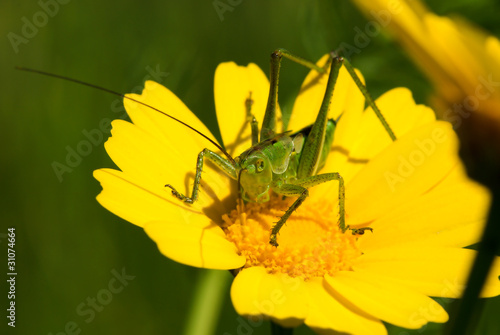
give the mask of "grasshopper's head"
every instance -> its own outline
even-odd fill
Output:
[[[240,168],[240,186],[242,189],[242,196],[244,200],[258,202],[264,202],[269,200],[269,196],[268,191],[273,178],[273,170],[268,157],[262,151],[251,151],[249,155],[241,159],[240,157],[237,158]]]

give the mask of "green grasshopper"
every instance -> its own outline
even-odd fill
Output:
[[[277,247],[277,235],[290,216],[305,200],[309,194],[308,188],[331,181],[339,181],[339,226],[343,233],[349,228],[353,234],[361,234],[372,228],[351,228],[345,225],[345,188],[342,176],[338,173],[318,173],[325,163],[333,140],[336,123],[327,117],[335,85],[340,69],[343,63],[370,105],[377,115],[392,140],[397,139],[385,119],[348,61],[341,57],[332,55],[330,71],[324,99],[314,124],[293,134],[289,132],[275,134],[279,72],[282,56],[322,73],[326,72],[325,68],[321,68],[311,62],[291,54],[287,50],[279,49],[271,54],[270,91],[264,118],[259,135],[257,122],[251,114],[251,97],[247,101],[247,112],[251,119],[252,147],[233,159],[224,151],[227,159],[208,149],[204,149],[198,156],[193,188],[190,198],[180,193],[170,184],[166,185],[178,199],[186,203],[192,203],[197,201],[204,159],[207,159],[217,166],[229,177],[238,181],[241,196],[245,201],[264,202],[269,200],[271,190],[278,195],[290,197],[298,197],[273,227],[270,236],[270,244]]]
[[[270,236],[270,244],[277,247],[277,235],[290,216],[307,198],[311,187],[331,181],[339,181],[339,227],[342,231],[351,230],[353,234],[362,234],[372,228],[351,228],[345,224],[345,188],[342,176],[338,173],[318,173],[325,164],[333,140],[336,121],[327,117],[334,89],[340,68],[344,65],[393,141],[396,137],[349,62],[342,57],[332,54],[330,62],[330,71],[324,98],[315,123],[295,133],[287,132],[278,134],[275,132],[279,73],[282,56],[321,73],[326,73],[326,66],[322,68],[311,62],[296,56],[283,49],[277,49],[271,55],[270,92],[263,122],[259,134],[257,120],[251,115],[251,96],[246,100],[247,112],[251,127],[252,146],[234,159],[227,151],[207,136],[184,122],[156,108],[119,93],[94,85],[66,77],[26,68],[17,68],[26,71],[33,72],[74,82],[99,89],[146,106],[182,124],[205,138],[220,150],[226,158],[206,148],[198,154],[196,170],[191,196],[182,195],[170,184],[166,185],[175,197],[188,204],[194,203],[198,198],[204,159],[207,159],[219,168],[228,176],[238,182],[240,195],[243,200],[262,203],[270,200],[270,191],[282,196],[298,197],[273,227]]]

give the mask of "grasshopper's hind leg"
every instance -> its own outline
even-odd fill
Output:
[[[285,223],[292,213],[294,211],[305,201],[309,194],[307,188],[298,185],[290,184],[286,184],[272,188],[278,195],[293,196],[300,195],[291,206],[287,209],[283,215],[279,220],[272,228],[270,238],[270,244],[276,247],[278,246],[277,239],[277,235]]]
[[[279,74],[281,63],[281,59],[284,57],[304,66],[317,71],[320,73],[326,73],[327,67],[323,68],[318,66],[314,63],[298,56],[296,56],[284,49],[276,49],[271,55],[270,87],[269,95],[264,118],[262,122],[260,134],[260,140],[263,141],[274,136],[276,132],[276,114],[278,103],[278,92]]]
[[[369,105],[372,109],[382,124],[384,128],[392,140],[395,141],[396,137],[380,110],[366,88],[366,86],[362,83],[360,79],[356,73],[353,67],[348,60],[342,57],[336,56],[335,58],[341,59],[342,62],[348,72],[365,98]]]

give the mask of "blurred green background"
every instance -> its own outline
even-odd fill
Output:
[[[94,169],[114,166],[103,147],[108,132],[90,148],[84,157],[59,179],[53,169],[54,161],[65,165],[68,150],[76,150],[86,138],[83,133],[98,129],[102,120],[122,117],[121,103],[114,97],[102,92],[55,79],[13,70],[15,65],[20,65],[69,76],[125,93],[141,87],[149,73],[156,69],[169,75],[160,77],[161,82],[179,96],[214,132],[218,134],[213,101],[213,73],[218,63],[231,60],[241,64],[255,62],[268,73],[270,53],[280,46],[312,60],[338,47],[341,42],[352,43],[356,27],[364,27],[365,20],[349,1],[308,1],[220,0],[223,4],[238,3],[219,17],[212,1],[123,1],[114,3],[99,1],[68,1],[50,9],[53,15],[43,22],[42,7],[37,1],[0,1],[2,42],[0,50],[1,76],[1,122],[0,141],[2,145],[1,182],[1,253],[5,256],[7,227],[17,227],[17,334],[71,334],[74,323],[83,334],[181,334],[195,287],[203,271],[178,264],[162,256],[141,229],[114,216],[94,201],[101,188],[91,175]],[[411,87],[418,102],[423,103],[431,90],[431,86],[390,39],[382,33],[351,60],[365,75],[369,90],[375,97],[394,86]],[[500,33],[499,6],[495,0],[467,1],[445,0],[431,7],[440,14],[460,13],[496,34]],[[124,267],[127,275],[135,276],[121,292],[113,295],[110,302],[93,315],[77,313],[77,309],[108,287],[113,270],[121,272]],[[280,101],[283,110],[289,111],[307,70],[286,60],[281,68]],[[500,298],[488,299],[479,334],[500,334]],[[227,296],[216,334],[236,334],[240,320]],[[37,19],[40,27],[28,32],[30,36],[14,49],[7,36],[12,33],[22,36],[23,25]],[[390,327],[391,334],[436,334],[434,325],[415,332]],[[268,334],[270,327],[266,324],[247,334]],[[313,334],[307,327],[301,327],[295,334]],[[7,328],[3,308],[1,329]],[[3,306],[7,290],[2,288]]]

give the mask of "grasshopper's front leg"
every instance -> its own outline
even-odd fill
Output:
[[[245,102],[247,118],[247,122],[249,122],[251,127],[251,134],[252,146],[257,144],[259,142],[259,138],[258,123],[255,117],[252,113],[251,111],[253,103],[254,102],[252,98],[252,92],[250,92],[248,97]]]
[[[178,192],[173,186],[169,184],[164,186],[171,189],[174,196],[180,200],[186,203],[192,204],[198,199],[198,195],[201,179],[201,175],[203,168],[204,158],[206,158],[213,163],[225,173],[230,177],[236,180],[237,179],[236,170],[235,166],[229,161],[208,149],[205,149],[198,154],[195,177],[191,197],[189,197]]]
[[[274,247],[278,247],[277,239],[277,235],[285,223],[292,213],[294,211],[302,204],[309,194],[308,190],[304,187],[299,185],[289,184],[285,184],[281,185],[273,185],[273,191],[280,195],[290,196],[294,196],[299,195],[298,199],[292,204],[280,219],[273,227],[271,231],[270,240],[270,244],[274,246]]]

